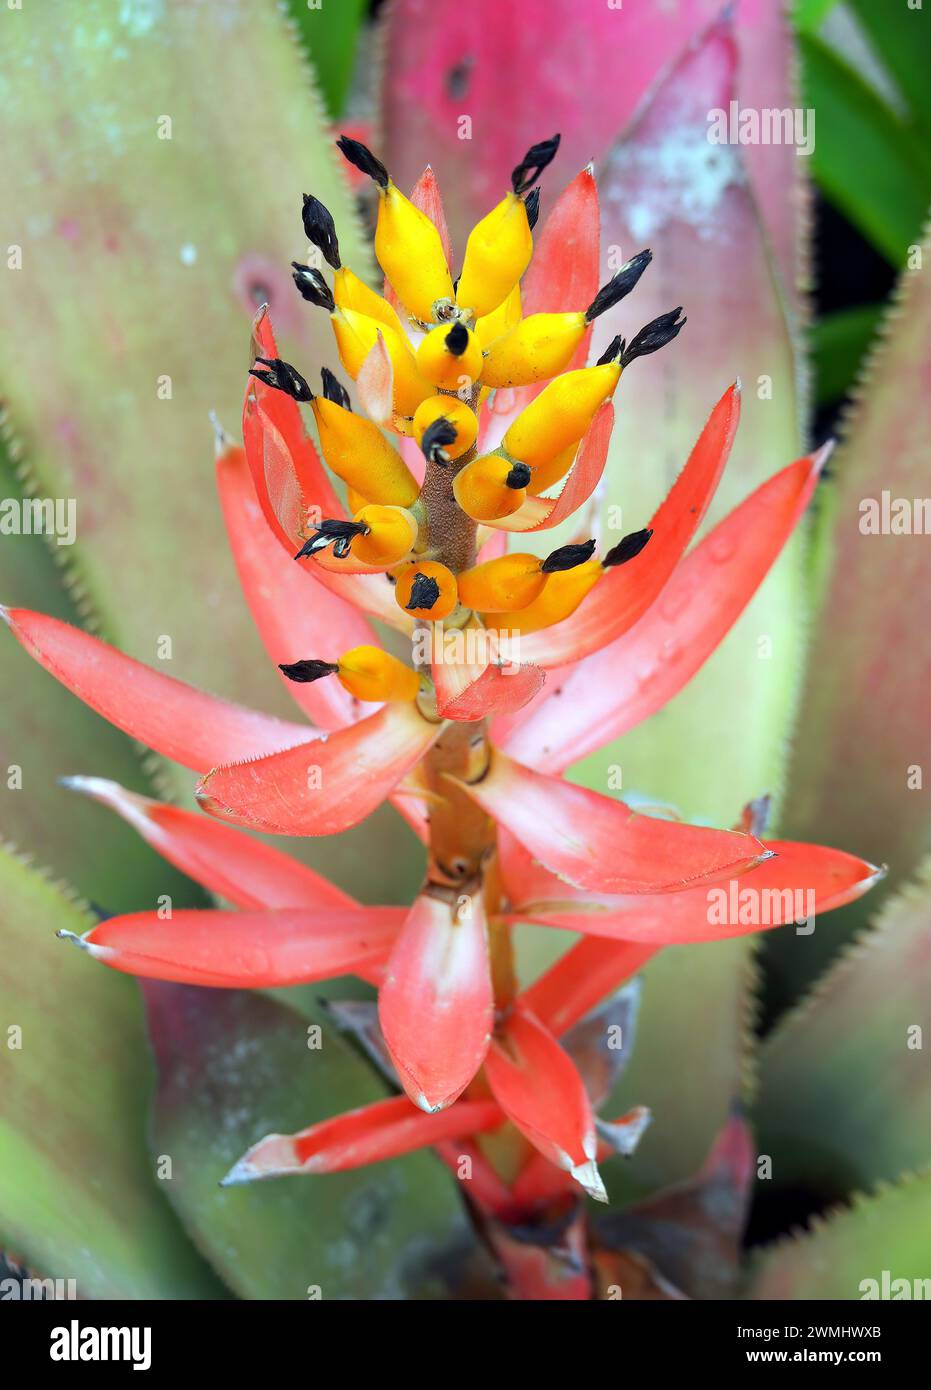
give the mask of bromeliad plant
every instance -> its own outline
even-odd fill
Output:
[[[112,806],[172,863],[234,908],[112,917],[73,940],[99,962],[139,977],[223,988],[270,989],[354,974],[378,988],[377,1012],[344,1011],[398,1094],[289,1134],[261,1135],[224,1178],[228,1186],[288,1174],[323,1176],[431,1146],[453,1170],[514,1296],[586,1298],[625,1285],[672,1298],[678,1289],[628,1251],[629,1235],[588,1223],[582,1193],[606,1201],[599,1164],[633,1151],[650,1117],[642,1106],[604,1122],[594,1114],[630,1052],[638,969],[662,947],[722,939],[794,920],[800,898],[817,914],[854,900],[877,879],[875,866],[833,848],[765,838],[765,803],[747,807],[730,830],[691,825],[656,807],[634,807],[564,779],[567,767],[657,711],[690,679],[734,624],[809,505],[828,450],[788,463],[691,547],[725,466],[740,418],[740,383],[723,391],[667,498],[642,527],[601,548],[586,534],[585,513],[603,475],[617,390],[628,367],[673,342],[686,322],[677,307],[586,363],[591,327],[631,293],[651,262],[648,249],[626,261],[588,304],[545,313],[520,284],[531,260],[541,177],[560,137],[536,143],[514,169],[510,189],[470,233],[457,278],[437,183],[428,169],[407,198],[368,147],[344,136],[341,150],[379,189],[375,252],[387,281],[381,297],[342,262],[336,226],[322,200],[304,196],[303,229],[333,273],[295,262],[296,290],[331,319],[337,354],[370,418],[357,414],[336,375],[322,362],[320,391],[279,355],[267,310],[256,316],[240,448],[218,430],[216,469],[221,505],[244,592],[266,647],[311,726],[283,721],[215,698],[154,671],[57,619],[17,608],[4,612],[14,636],[50,673],[121,729],[199,774],[200,814],[151,803],[105,780],[76,779],[74,785]],[[314,871],[228,824],[285,836],[337,836],[389,799],[427,846],[426,880],[411,908],[363,906]],[[597,262],[597,192],[586,168],[556,201],[552,224],[574,235],[543,237],[532,283],[565,300],[585,246]],[[518,922],[581,932],[581,940],[527,989],[518,988],[512,936]],[[737,1189],[746,1185],[750,1151],[735,1119],[709,1161],[708,1182],[724,1168]],[[519,542],[573,518],[577,535],[541,556]],[[766,903],[766,911],[711,912],[723,886],[732,901]],[[310,407],[324,462],[305,429],[299,402]]]

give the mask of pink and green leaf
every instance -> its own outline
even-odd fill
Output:
[[[264,700],[286,710],[240,601],[209,472],[210,408],[229,423],[238,417],[251,319],[259,302],[269,301],[286,356],[305,362],[333,360],[327,318],[304,311],[287,273],[289,260],[306,256],[300,221],[300,192],[311,189],[334,211],[346,257],[363,273],[368,265],[348,193],[318,114],[311,79],[278,11],[273,8],[191,6],[175,1],[147,10],[143,24],[116,0],[89,0],[75,26],[67,4],[54,0],[42,12],[9,27],[6,176],[11,210],[8,240],[24,247],[23,270],[2,282],[6,317],[30,329],[7,337],[0,353],[0,378],[34,475],[48,495],[77,499],[79,535],[68,559],[109,637],[134,656],[152,660],[160,636],[172,637],[176,674],[248,702]],[[191,605],[210,615],[211,642],[195,639]]]
[[[0,1015],[20,1031],[20,1047],[12,1030],[0,1056],[0,1243],[53,1277],[76,1278],[78,1298],[194,1299],[223,1297],[223,1289],[184,1234],[166,1203],[167,1184],[158,1184],[146,1143],[146,1106],[153,1079],[137,992],[132,984],[96,969],[54,937],[56,930],[86,931],[94,918],[64,890],[3,848],[0,852]]]
[[[505,7],[492,0],[473,0],[467,7],[450,0],[396,0],[388,12],[382,104],[389,167],[402,188],[408,188],[428,160],[435,166],[448,206],[455,241],[461,252],[468,229],[500,199],[513,166],[529,146],[557,129],[562,135],[561,151],[544,188],[544,218],[550,189],[564,184],[593,158],[598,159],[634,113],[658,77],[721,11],[717,0],[682,0],[676,5],[606,5],[600,0],[550,0],[544,26],[531,0],[515,0]],[[764,0],[743,0],[734,18],[740,53],[740,82],[736,93],[743,105],[781,109],[794,105],[791,38],[781,8]],[[762,203],[787,286],[794,291],[798,275],[798,232],[801,170],[792,146],[759,144],[748,149],[753,185]],[[412,105],[425,114],[421,120],[410,120]],[[462,137],[464,115],[469,117],[469,139]],[[515,78],[533,72],[532,84]]]
[[[923,271],[908,271],[905,276],[843,432],[828,511],[819,532],[819,567],[825,579],[812,635],[813,661],[803,694],[789,776],[784,829],[799,838],[820,835],[889,866],[889,888],[903,884],[927,851],[929,829],[928,792],[921,787],[931,759],[931,723],[928,718],[929,646],[921,637],[926,628],[925,597],[931,584],[931,548],[926,534],[903,532],[921,525],[922,508],[927,512],[927,441],[931,423],[931,287]],[[780,967],[798,988],[824,968],[829,941],[814,941],[804,960],[780,958]],[[865,921],[865,911],[850,913],[845,935]]]
[[[598,354],[616,332],[629,332],[681,302],[689,322],[675,342],[655,356],[632,364],[617,392],[618,419],[605,476],[602,511],[605,541],[645,525],[672,481],[709,400],[717,399],[726,383],[739,377],[744,385],[741,425],[705,525],[712,526],[756,488],[800,455],[799,400],[787,310],[742,160],[749,146],[709,143],[709,111],[724,110],[739,96],[738,52],[731,20],[724,16],[708,29],[660,79],[631,125],[598,168],[604,244],[627,256],[649,244],[655,261],[627,302],[595,324],[593,352]],[[602,786],[607,765],[622,764],[625,782],[679,806],[687,817],[729,821],[735,805],[780,787],[783,753],[802,654],[804,595],[800,542],[791,541],[752,602],[709,661],[659,719],[649,721],[586,763],[585,777]],[[695,757],[694,732],[699,727],[713,756]],[[642,556],[617,573],[633,572],[662,538],[658,531]]]
[[[925,865],[917,881],[887,900],[874,926],[850,945],[818,983],[812,996],[782,1018],[767,1038],[761,1050],[758,1121],[762,1150],[773,1155],[774,1179],[784,1184],[803,1182],[831,1200],[854,1188],[866,1189],[926,1164],[931,1124],[931,1095],[923,1046],[931,1028],[931,865]],[[801,954],[812,937],[796,937],[796,950]],[[831,930],[819,924],[814,936]]]

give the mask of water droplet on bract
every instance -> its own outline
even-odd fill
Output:
[[[692,596],[684,587],[676,590],[669,591],[660,597],[659,602],[660,614],[663,619],[669,622],[674,622],[681,616],[688,606]]]
[[[712,535],[708,542],[708,554],[713,563],[720,564],[728,563],[735,554],[737,547],[736,539],[729,535]]]

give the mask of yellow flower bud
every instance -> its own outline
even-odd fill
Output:
[[[460,471],[453,481],[453,490],[457,503],[465,513],[476,521],[493,521],[513,514],[523,505],[527,495],[527,486],[531,479],[531,471],[525,464],[515,463],[499,454],[491,453],[476,459]]]
[[[397,575],[395,590],[395,598],[402,610],[416,619],[439,621],[448,616],[458,605],[457,578],[448,567],[436,561],[417,561],[409,565]]]
[[[395,332],[385,324],[355,310],[337,308],[331,317],[340,358],[347,372],[355,379],[365,360],[377,340],[377,334],[381,331],[394,373],[394,404],[396,415],[403,417],[412,417],[421,401],[434,393],[434,387],[420,373],[407,339]]]
[[[584,312],[544,313],[532,315],[521,322],[505,337],[501,337],[489,348],[482,380],[491,387],[502,388],[532,384],[554,376],[567,367],[591,323],[631,292],[651,260],[651,254],[647,249],[626,262],[609,282],[601,288]],[[623,341],[618,339],[611,347],[619,353],[624,348]]]
[[[532,384],[554,376],[567,367],[585,334],[587,321],[584,313],[538,313],[525,318],[505,336],[501,337],[487,350],[483,372],[483,382],[491,387],[504,388]]]
[[[502,446],[514,458],[527,463],[533,470],[549,462],[582,438],[600,404],[612,395],[621,374],[620,364],[615,361],[569,372],[553,380],[520,414],[505,434]]]
[[[518,610],[530,603],[541,591],[546,581],[542,557],[528,553],[514,553],[479,564],[461,573],[458,578],[460,601],[469,608],[484,612]]]
[[[410,202],[390,180],[387,187],[380,189],[378,214],[374,244],[376,257],[399,298],[416,318],[427,323],[435,321],[434,304],[441,299],[452,300],[454,291],[439,232],[430,219]]]
[[[516,630],[522,633],[529,633],[552,625],[573,614],[603,573],[601,561],[591,559],[571,569],[550,574],[538,595],[522,609],[492,613],[488,625],[500,630]]]
[[[415,413],[413,421],[413,435],[419,446],[428,427],[440,418],[448,419],[456,431],[456,438],[454,442],[444,445],[444,450],[451,460],[458,458],[472,447],[477,437],[478,425],[477,416],[467,403],[457,398],[443,395],[435,395],[422,402]]]
[[[420,679],[416,672],[394,656],[379,648],[369,645],[360,645],[344,653],[337,663],[337,676],[343,686],[358,699],[364,701],[411,701],[416,698],[420,687]]]
[[[311,404],[319,432],[321,448],[326,462],[333,472],[369,502],[409,507],[419,495],[419,486],[401,456],[374,423],[321,396],[315,396]]]
[[[491,345],[505,334],[510,332],[521,320],[521,290],[519,282],[499,307],[490,314],[477,320],[475,324],[475,330],[483,349],[487,352]]]
[[[370,500],[362,495],[355,489],[348,485],[347,490],[347,506],[349,511],[354,515],[369,504]]]
[[[476,336],[461,323],[439,325],[427,334],[416,350],[416,365],[422,377],[439,387],[452,391],[469,390],[481,376],[483,361],[481,345]]]
[[[533,248],[531,231],[523,199],[510,190],[497,206],[475,225],[468,238],[462,271],[456,294],[456,304],[472,311],[477,319],[494,312],[510,294],[529,264]]]
[[[335,274],[333,280],[333,294],[336,304],[342,308],[348,308],[365,314],[390,328],[402,337],[406,337],[404,328],[393,306],[382,296],[378,294],[346,267],[342,266]]]
[[[416,541],[419,529],[417,521],[410,511],[399,506],[370,504],[363,507],[354,517],[354,521],[368,527],[367,533],[354,536],[350,546],[353,557],[365,564],[387,568],[398,563],[410,553]]]
[[[562,553],[577,551],[586,557],[574,565],[564,563],[550,572],[541,591],[531,603],[520,609],[492,613],[485,625],[501,631],[515,630],[527,633],[551,626],[571,616],[598,581],[605,571],[634,560],[647,545],[653,534],[651,529],[643,529],[625,536],[600,559],[591,558],[594,542],[582,547],[565,547]]]

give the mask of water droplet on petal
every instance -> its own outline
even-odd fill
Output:
[[[732,535],[712,535],[708,542],[708,554],[713,563],[724,564],[730,561],[737,549],[737,541]]]
[[[685,588],[681,587],[677,589],[668,589],[659,599],[660,614],[663,619],[671,623],[676,621],[686,610],[693,596]]]

